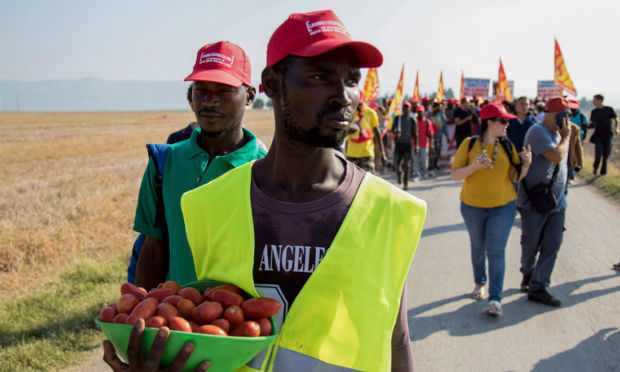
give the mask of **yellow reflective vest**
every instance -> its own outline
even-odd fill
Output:
[[[274,343],[240,370],[247,371],[293,371],[297,370],[344,371],[389,371],[391,364],[391,337],[398,313],[401,295],[411,262],[421,234],[426,212],[426,203],[402,191],[379,178],[366,173],[342,224],[326,254],[291,305],[288,314]],[[255,244],[250,195],[252,163],[247,163],[207,184],[184,194],[181,203],[189,245],[192,250],[198,280],[215,280],[235,284],[252,295],[259,296],[253,281],[254,254]]]

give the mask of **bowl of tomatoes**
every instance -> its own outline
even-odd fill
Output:
[[[146,358],[159,328],[166,326],[171,330],[159,363],[162,368],[169,366],[186,342],[194,342],[195,348],[185,365],[184,371],[192,371],[202,362],[206,360],[210,362],[209,372],[233,371],[246,364],[265,349],[277,337],[276,326],[273,318],[280,310],[281,306],[278,301],[265,297],[254,298],[236,286],[215,281],[206,280],[190,283],[182,287],[177,283],[170,281],[159,284],[157,288],[147,291],[130,283],[124,283],[121,287],[121,296],[117,301],[104,307],[95,321],[112,344],[120,358],[127,361],[127,348],[132,327],[139,318],[144,319],[146,325],[142,338],[142,353]]]

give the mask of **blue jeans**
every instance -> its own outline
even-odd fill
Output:
[[[512,201],[503,206],[491,208],[481,208],[469,206],[461,201],[461,212],[468,230],[471,242],[471,257],[475,283],[482,285],[487,283],[486,262],[488,258],[489,272],[489,300],[495,300],[501,302],[505,269],[505,250],[508,238],[516,213],[515,201]]]
[[[530,285],[530,291],[537,291],[550,285],[550,277],[553,270],[557,255],[563,240],[563,229],[565,217],[565,209],[555,213],[545,214],[541,214],[532,209],[524,208],[520,209],[522,225],[521,246],[522,246],[521,265],[521,272],[525,275],[531,276]]]

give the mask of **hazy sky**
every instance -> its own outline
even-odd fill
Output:
[[[602,92],[610,104],[620,106],[620,28],[618,24],[620,1],[528,0],[515,1],[495,0],[376,1],[362,0],[303,1],[299,0],[278,1],[208,0],[157,1],[153,0],[69,1],[0,0],[0,80],[35,80],[97,78],[111,80],[138,80],[179,81],[190,73],[199,47],[209,42],[228,40],[240,45],[250,57],[254,82],[258,82],[265,63],[267,42],[272,32],[293,12],[333,9],[343,22],[354,39],[374,43],[384,54],[384,65],[378,70],[382,93],[395,90],[401,66],[405,63],[405,93],[412,95],[416,69],[420,71],[421,93],[429,93],[437,89],[439,74],[443,70],[445,87],[459,91],[461,70],[469,77],[496,79],[500,56],[509,80],[515,80],[515,95],[536,95],[536,80],[552,80],[554,36],[558,39],[568,70],[580,97]]]

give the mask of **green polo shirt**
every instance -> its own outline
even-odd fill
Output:
[[[197,280],[191,251],[187,242],[184,223],[180,204],[180,200],[183,193],[205,184],[232,169],[253,160],[262,158],[266,155],[266,151],[259,147],[255,135],[243,127],[244,136],[249,140],[244,146],[231,153],[210,159],[208,153],[196,144],[201,127],[198,127],[187,140],[171,145],[168,151],[164,174],[162,191],[168,232],[170,255],[170,265],[167,279],[176,281],[182,285]],[[160,229],[155,227],[156,205],[156,195],[153,181],[156,170],[153,160],[149,157],[149,162],[144,174],[140,189],[133,229],[147,236],[160,239],[164,238],[164,232]]]

